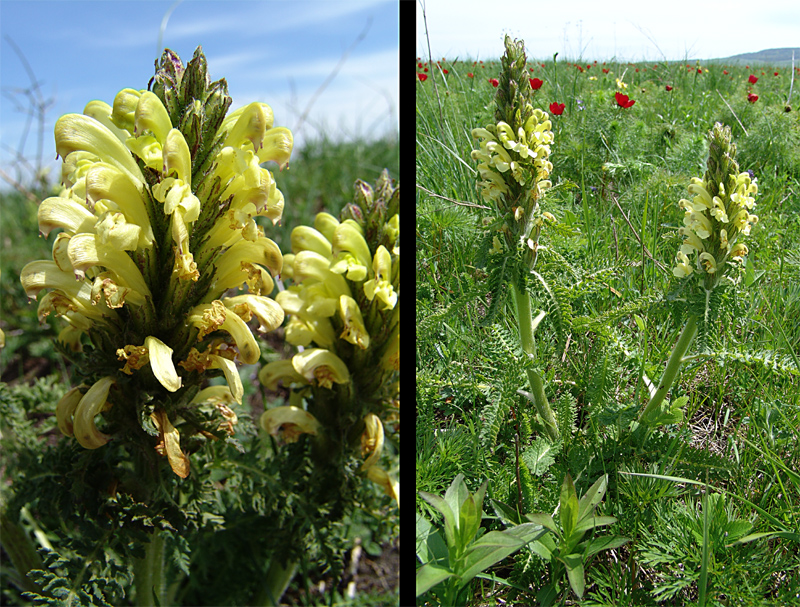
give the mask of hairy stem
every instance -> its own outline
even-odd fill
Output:
[[[137,601],[137,605],[150,607],[157,605],[165,605],[166,598],[163,572],[164,568],[164,536],[156,530],[150,541],[145,547],[146,553],[144,559],[137,559],[134,565],[134,572]],[[158,596],[158,603],[154,598]]]
[[[678,375],[684,357],[697,333],[697,324],[695,315],[689,317],[673,349],[661,380],[646,407],[641,414],[639,419],[640,423],[648,423],[654,414],[658,412],[660,407]]]
[[[549,439],[554,442],[560,438],[554,414],[545,394],[542,378],[536,370],[528,369],[527,373],[531,389],[531,399],[535,406],[540,417],[544,424],[546,433]],[[511,284],[516,306],[522,349],[528,356],[535,357],[535,349],[533,321],[531,313],[530,300],[528,294],[519,291],[516,285]]]

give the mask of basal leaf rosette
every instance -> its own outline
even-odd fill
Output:
[[[288,318],[285,330],[286,340],[300,350],[289,359],[270,362],[259,373],[260,382],[269,389],[276,389],[279,382],[292,389],[289,405],[268,409],[261,418],[261,426],[272,435],[282,434],[284,442],[296,442],[302,434],[312,435],[318,460],[325,465],[344,461],[354,452],[362,459],[358,472],[379,484],[388,495],[398,500],[399,486],[380,464],[386,428],[391,436],[399,439],[399,192],[385,170],[374,188],[357,181],[355,201],[346,206],[339,219],[327,213],[317,213],[313,226],[295,226],[291,236],[292,253],[285,255],[282,277],[292,284],[275,296]]]
[[[679,206],[684,212],[684,226],[679,229],[683,241],[676,255],[676,265],[672,272],[678,279],[696,275],[702,279],[705,290],[710,292],[726,273],[726,268],[738,264],[748,252],[744,239],[758,220],[757,216],[751,213],[755,205],[754,198],[758,191],[756,180],[747,172],[741,172],[735,159],[736,147],[732,142],[730,128],[717,123],[709,134],[710,148],[708,166],[703,178],[693,177],[687,191],[692,195],[691,199],[680,199]]]
[[[181,436],[224,437],[232,419],[221,407],[211,406],[218,414],[211,421],[197,416],[197,396],[206,378],[222,373],[230,399],[241,404],[242,388],[236,364],[255,364],[261,355],[251,325],[263,333],[283,323],[283,309],[269,297],[282,267],[282,254],[255,218],[265,218],[274,225],[281,217],[284,201],[270,171],[260,165],[269,161],[285,167],[292,151],[292,135],[286,128],[274,127],[271,107],[257,101],[228,114],[231,103],[225,80],[210,82],[200,47],[188,65],[167,49],[148,90],[122,89],[110,104],[98,100],[87,104],[82,114],[63,115],[54,126],[57,152],[62,159],[62,191],[41,203],[38,214],[40,232],[46,236],[58,229],[51,259],[31,262],[22,270],[21,281],[29,297],[39,299],[38,313],[42,322],[51,313],[67,322],[58,339],[75,355],[85,383],[69,391],[57,408],[59,427],[88,449],[101,447],[112,437],[144,441],[166,456],[174,472],[184,478],[189,472],[188,460],[180,446]],[[107,434],[97,430],[94,416],[105,411]],[[219,393],[210,402],[219,404]]]

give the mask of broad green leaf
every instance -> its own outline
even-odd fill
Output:
[[[442,497],[422,491],[419,491],[420,496],[428,502],[442,514],[445,520],[445,538],[449,547],[454,550],[457,545],[456,533],[458,524],[457,517],[458,509],[454,512],[446,501]]]
[[[586,559],[601,551],[609,549],[617,548],[630,541],[630,538],[619,536],[604,536],[595,538],[589,542],[586,548],[582,551],[584,559]]]
[[[578,501],[571,475],[567,474],[563,482],[560,495],[560,520],[564,536],[566,538],[571,536],[576,525],[578,517]]]
[[[497,500],[491,499],[496,515],[500,518],[509,521],[515,525],[522,523],[522,518],[515,508]]]
[[[745,535],[751,531],[753,527],[750,523],[744,520],[735,520],[729,522],[725,527],[725,531],[727,534],[727,540],[733,541]]]
[[[583,560],[582,555],[576,554],[569,554],[559,558],[565,565],[570,585],[578,598],[582,598],[585,588]]]
[[[524,545],[535,539],[537,534],[542,533],[541,527],[530,524],[526,524],[503,531],[490,531],[470,546],[465,555],[458,564],[456,570],[460,577],[459,585],[465,584],[477,574],[481,572],[520,549]],[[517,530],[516,534],[511,532]]]
[[[429,563],[416,570],[416,597],[420,596],[434,586],[455,575],[448,569],[432,563]]]
[[[459,473],[455,478],[446,492],[444,496],[445,502],[449,505],[452,512],[457,515],[460,512],[461,506],[469,494],[469,491],[465,483],[463,474]],[[456,525],[458,525],[460,521],[456,521]]]
[[[542,540],[535,541],[530,544],[530,547],[533,552],[538,555],[543,559],[548,562],[552,560],[553,552],[555,548],[554,544],[552,549],[544,544],[544,538],[540,539]],[[544,537],[550,538],[550,536],[546,536]]]
[[[595,507],[599,504],[603,497],[607,487],[608,475],[606,474],[598,479],[586,492],[579,502],[579,507],[578,520],[582,519]]]
[[[433,527],[429,521],[421,514],[417,512],[416,521],[416,554],[421,563],[427,563],[432,559],[428,549],[428,538],[431,533]]]
[[[530,514],[526,514],[525,517],[531,522],[542,526],[546,528],[554,533],[558,534],[558,531],[554,521],[551,516],[545,513],[534,513]]]
[[[460,519],[458,533],[457,532],[459,552],[460,553],[472,542],[480,526],[481,521],[474,499],[472,495],[468,495],[462,504],[459,515]]]
[[[483,518],[483,504],[485,495],[488,485],[488,479],[486,479],[481,485],[478,489],[473,495],[479,518],[479,520]]]
[[[582,533],[593,528],[612,524],[618,521],[615,517],[607,516],[588,516],[579,522],[574,531],[574,533]]]

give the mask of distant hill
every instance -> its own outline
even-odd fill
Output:
[[[787,66],[791,66],[792,60],[792,53],[794,52],[794,63],[796,67],[800,67],[800,48],[779,48],[763,50],[757,52],[740,54],[724,58],[713,59],[709,61],[722,63],[735,64],[767,64],[773,66],[783,65]]]

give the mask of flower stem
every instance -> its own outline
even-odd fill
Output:
[[[284,564],[278,560],[272,559],[270,565],[261,599],[257,604],[272,607],[280,604],[280,600],[296,573],[298,568],[298,561],[291,561]]]
[[[560,438],[554,414],[545,394],[543,382],[540,374],[535,369],[528,369],[527,374],[531,388],[533,402],[544,425],[546,433],[549,439],[554,442]],[[531,312],[530,299],[527,293],[520,292],[515,284],[511,284],[512,290],[516,307],[522,349],[528,356],[535,357],[536,352],[535,347],[533,321]]]
[[[157,604],[166,605],[165,587],[163,574],[164,566],[164,539],[162,534],[156,531],[150,541],[145,547],[146,553],[144,559],[137,559],[134,565],[134,575],[137,601],[137,605],[151,607]],[[158,596],[158,603],[154,600]]]
[[[646,423],[659,409],[676,378],[680,369],[684,357],[697,333],[697,326],[696,317],[692,315],[688,319],[673,349],[661,380],[646,407],[641,414],[639,419],[640,423]]]

